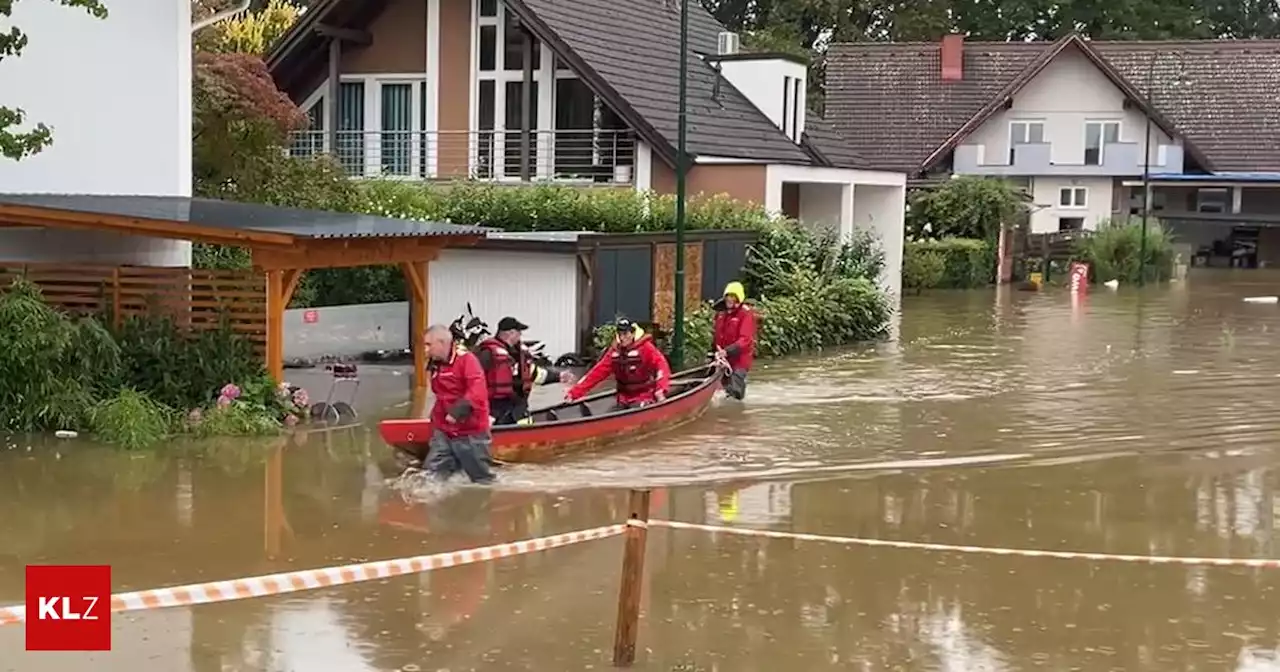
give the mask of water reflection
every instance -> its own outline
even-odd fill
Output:
[[[0,602],[22,601],[22,565],[31,562],[110,562],[120,591],[458,549],[603,525],[622,519],[630,485],[656,486],[654,515],[695,522],[941,543],[1167,555],[1274,557],[1280,474],[1280,364],[1273,355],[1280,310],[1240,301],[1258,289],[1223,275],[1194,275],[1186,287],[1096,293],[1075,307],[1064,294],[973,292],[909,297],[897,342],[760,365],[745,405],[723,404],[672,436],[628,450],[509,470],[495,489],[458,487],[425,498],[386,488],[380,464],[387,451],[368,428],[301,436],[283,443],[235,442],[133,455],[72,443],[6,442],[0,461]],[[906,670],[1279,670],[1275,571],[1106,563],[870,548],[656,529],[650,535],[639,670],[901,669]],[[117,615],[111,654],[37,656],[21,653],[22,627],[0,628],[0,670],[138,669],[143,664],[169,670],[578,670],[608,666],[621,550],[615,538],[487,564],[274,598]]]

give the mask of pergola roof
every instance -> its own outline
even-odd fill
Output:
[[[189,197],[44,194],[0,194],[0,222],[67,228],[83,228],[241,246],[266,245],[288,246],[303,240],[343,240],[385,238],[463,237],[478,241],[488,230],[482,227],[410,220],[355,213],[340,213]]]

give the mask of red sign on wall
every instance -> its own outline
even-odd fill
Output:
[[[309,324],[314,324],[318,322],[319,318],[319,314],[317,310],[306,310],[303,315],[303,319],[304,323]]]

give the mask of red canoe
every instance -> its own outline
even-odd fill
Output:
[[[492,452],[495,459],[504,462],[542,462],[627,441],[635,441],[697,419],[706,411],[720,385],[720,369],[712,364],[673,375],[670,394],[665,401],[637,409],[612,411],[615,400],[613,392],[600,393],[583,399],[532,411],[533,423],[495,427],[492,431]],[[429,419],[383,420],[379,425],[380,435],[386,443],[420,457],[425,456],[431,431]]]

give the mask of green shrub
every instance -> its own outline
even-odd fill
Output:
[[[904,289],[913,290],[918,294],[923,290],[935,288],[940,286],[946,272],[947,258],[941,251],[909,242],[904,249],[904,254],[902,272],[903,278],[902,285]]]
[[[1022,197],[1010,183],[1000,178],[967,176],[954,178],[933,188],[918,190],[912,195],[906,217],[906,232],[911,239],[956,238],[971,238],[983,240],[996,240],[1002,223],[1011,223],[1023,210]]]
[[[873,238],[861,237],[841,246],[831,236],[814,234],[793,224],[780,224],[766,230],[748,252],[745,283],[752,298],[747,303],[757,314],[756,354],[763,357],[781,356],[883,337],[892,311],[886,295],[874,282],[884,265],[883,255]],[[701,364],[712,347],[713,310],[711,302],[692,308],[685,316],[685,362],[671,364],[684,369]],[[613,325],[605,325],[596,329],[594,343],[600,350],[614,340]]]
[[[265,374],[261,357],[255,350],[252,343],[238,335],[226,321],[217,329],[186,331],[170,318],[153,316],[132,316],[125,319],[116,336],[121,352],[123,385],[146,392],[156,401],[172,408],[185,410],[202,406],[216,397],[219,389],[228,382],[254,380]]]
[[[102,441],[125,449],[132,450],[153,446],[168,437],[174,424],[174,411],[155,401],[145,394],[129,388],[123,388],[113,397],[104,400],[95,405],[90,415],[90,425],[95,436]]]
[[[932,286],[923,286],[917,288],[942,288],[957,289],[983,287],[994,282],[996,258],[994,247],[991,243],[981,240],[958,238],[945,238],[940,240],[909,241],[904,247],[904,283],[905,278],[907,259],[913,255],[928,252],[935,253],[944,259],[944,269],[941,277]]]
[[[188,432],[199,438],[204,438],[220,436],[259,436],[277,433],[282,429],[281,423],[249,404],[234,401],[224,406],[214,406],[197,414],[193,413],[188,419]]]
[[[1073,257],[1090,265],[1091,280],[1095,282],[1106,282],[1115,279],[1125,283],[1134,283],[1139,280],[1142,254],[1142,225],[1138,223],[1104,221],[1092,234],[1078,240],[1073,251]],[[1166,280],[1171,276],[1174,256],[1172,236],[1158,221],[1149,221],[1147,235],[1146,264],[1147,279]]]
[[[0,427],[12,431],[32,431],[76,428],[82,425],[94,403],[95,373],[102,371],[110,375],[113,357],[119,356],[98,340],[100,332],[75,320],[44,302],[38,286],[19,278],[0,297]]]

